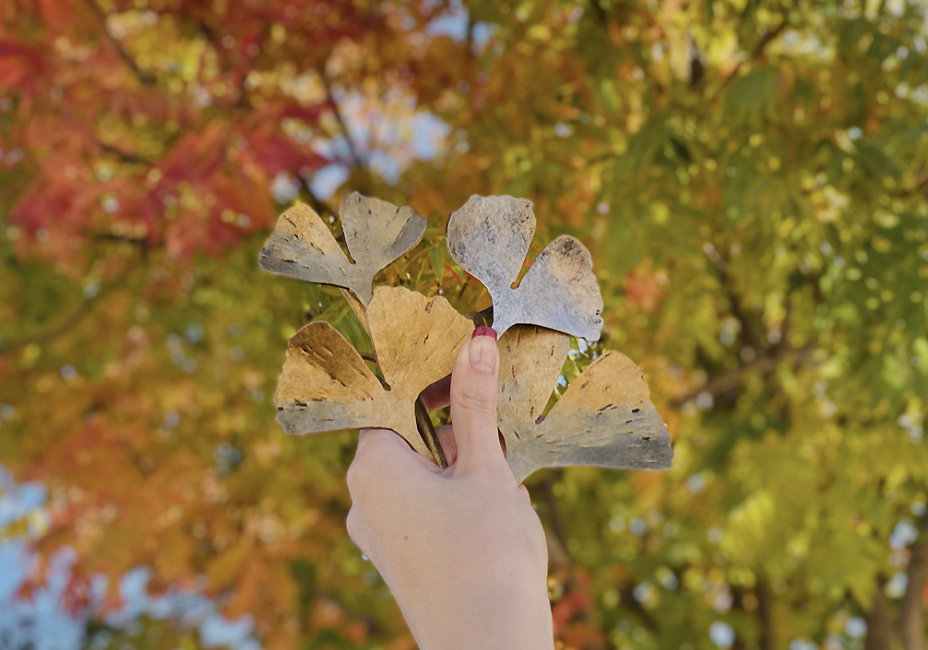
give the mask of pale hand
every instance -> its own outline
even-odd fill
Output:
[[[478,327],[473,338],[463,345],[451,377],[450,400],[453,427],[439,427],[438,434],[450,466],[444,470],[417,454],[398,435],[388,430],[362,430],[357,453],[348,473],[348,485],[353,503],[347,519],[348,534],[377,567],[400,607],[421,650],[462,650],[466,649],[547,650],[553,648],[552,622],[547,590],[547,553],[543,529],[523,486],[517,485],[500,448],[496,418],[498,353],[493,330]],[[430,409],[442,406],[440,391],[424,396]]]

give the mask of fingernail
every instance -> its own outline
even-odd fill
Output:
[[[497,335],[496,331],[492,328],[487,326],[477,326],[474,330],[472,334],[472,338],[476,338],[482,336],[491,336],[495,342],[497,339]]]
[[[489,327],[482,326],[475,328],[469,348],[469,358],[472,369],[483,374],[489,374],[494,372],[496,367],[496,360],[498,352],[496,342],[496,331]]]

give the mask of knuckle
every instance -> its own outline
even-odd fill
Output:
[[[389,448],[397,443],[397,434],[388,429],[370,429],[362,431],[362,437],[359,442],[359,447],[358,456],[378,456],[386,453]]]
[[[390,438],[395,435],[389,430],[365,430],[361,434],[356,454],[347,471],[346,482],[353,500],[367,491],[368,487],[373,481],[377,471],[377,459],[385,457],[385,448],[394,443]]]
[[[389,485],[408,468],[408,454],[413,453],[399,435],[389,429],[363,430],[355,457],[347,470],[346,481],[349,493],[353,502],[366,509],[382,500],[384,484]]]
[[[454,405],[458,410],[462,410],[484,415],[495,416],[497,395],[495,387],[475,386],[464,386],[457,389],[454,394]]]
[[[349,536],[360,549],[362,546],[362,532],[361,517],[357,508],[353,506],[349,511],[346,521],[346,528]]]
[[[359,496],[364,493],[366,485],[369,481],[371,473],[366,466],[367,464],[359,454],[351,464],[348,469],[346,476],[346,483],[353,502],[357,502]]]
[[[358,528],[358,513],[357,508],[353,506],[349,510],[346,520],[346,528],[349,535],[353,540],[356,540],[356,535]]]

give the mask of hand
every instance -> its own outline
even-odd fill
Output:
[[[547,593],[547,551],[542,526],[530,503],[527,490],[515,481],[500,447],[496,417],[498,358],[495,334],[491,328],[476,328],[473,338],[462,346],[450,381],[450,402],[453,427],[440,427],[437,433],[450,466],[444,470],[416,453],[396,434],[388,430],[362,430],[356,456],[348,471],[348,485],[353,503],[347,519],[348,534],[376,566],[395,597],[420,648],[424,650],[491,649],[549,649],[553,647],[552,621]],[[423,397],[431,409],[441,406],[440,386]]]

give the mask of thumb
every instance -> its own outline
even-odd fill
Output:
[[[450,393],[451,416],[458,454],[456,465],[465,471],[495,466],[501,461],[505,462],[498,440],[497,407],[499,356],[496,341],[496,333],[492,328],[480,326],[475,329],[471,339],[465,342],[460,351],[452,373]]]

